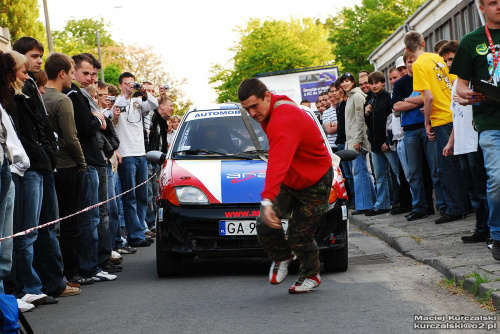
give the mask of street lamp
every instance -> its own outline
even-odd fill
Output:
[[[46,29],[47,37],[48,40],[49,54],[54,52],[54,48],[52,36],[49,19],[48,8],[46,0],[43,0],[44,12]]]

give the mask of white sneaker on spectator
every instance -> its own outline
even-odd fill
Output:
[[[121,261],[122,257],[118,252],[117,252],[113,250],[111,253],[111,258],[114,259],[120,259]]]
[[[43,304],[46,300],[47,299],[47,295],[45,294],[27,294],[21,298],[21,300],[27,303],[31,304],[35,306],[39,306]]]
[[[23,313],[31,310],[36,307],[35,306],[35,305],[28,303],[20,299],[17,299],[18,306],[19,310]]]
[[[92,277],[95,282],[99,282],[110,281],[114,280],[118,277],[115,275],[109,274],[108,272],[100,271]]]

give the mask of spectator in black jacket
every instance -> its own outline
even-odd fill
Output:
[[[80,142],[87,166],[81,176],[80,189],[80,209],[96,204],[98,200],[98,192],[99,184],[97,167],[107,167],[99,146],[96,135],[99,131],[106,128],[106,123],[104,119],[104,114],[98,111],[92,112],[89,101],[80,89],[92,84],[93,63],[91,58],[84,54],[80,54],[72,57],[75,63],[75,79],[70,88],[62,91],[72,100],[78,138]],[[98,239],[97,228],[100,221],[99,208],[94,208],[78,215],[78,221],[81,231],[79,247],[79,273],[70,280],[80,284],[88,284],[97,281],[106,281],[115,280],[116,276],[103,271],[98,266]]]
[[[365,105],[365,119],[368,129],[368,139],[371,145],[371,154],[376,184],[376,192],[377,196],[373,209],[365,213],[366,216],[373,216],[389,212],[390,208],[390,192],[388,176],[390,167],[399,180],[399,159],[396,151],[391,150],[389,146],[392,139],[387,137],[386,127],[388,118],[392,113],[390,102],[391,98],[390,94],[385,89],[385,77],[382,72],[376,71],[369,75],[368,80],[372,94],[368,96]],[[399,191],[399,187],[393,187],[396,195]]]

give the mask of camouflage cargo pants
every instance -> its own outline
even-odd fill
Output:
[[[319,272],[320,268],[319,252],[313,236],[317,229],[321,220],[328,209],[328,201],[333,178],[333,168],[330,168],[318,182],[307,188],[300,190],[294,190],[282,184],[279,192],[273,204],[273,208],[280,219],[289,219],[288,228],[286,235],[282,229],[273,229],[264,224],[262,220],[262,216],[257,217],[257,232],[259,241],[265,251],[273,261],[283,261],[291,255],[292,251],[301,262],[299,274],[299,279],[308,277],[314,275]]]

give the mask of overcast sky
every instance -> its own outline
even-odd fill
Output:
[[[189,80],[184,89],[197,105],[215,102],[216,95],[208,83],[209,71],[212,65],[217,63],[224,64],[233,56],[227,49],[233,46],[239,36],[232,30],[239,25],[245,25],[249,18],[262,18],[283,19],[307,17],[318,18],[324,22],[328,17],[336,14],[342,6],[360,4],[361,0],[342,1],[336,0],[297,1],[261,0],[242,1],[238,0],[179,0],[175,1],[89,0],[77,2],[65,0],[47,0],[52,30],[61,30],[68,19],[103,18],[112,24],[111,32],[114,39],[125,44],[149,45],[153,47],[156,53],[161,54],[170,71],[177,77],[184,77]],[[43,0],[38,0],[40,4],[40,19],[44,22]]]

